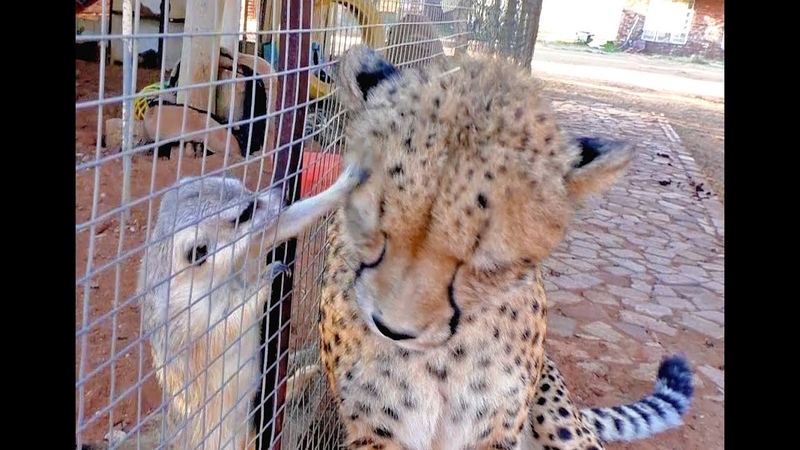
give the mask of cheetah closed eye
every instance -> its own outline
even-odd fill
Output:
[[[569,223],[585,196],[603,192],[623,173],[633,156],[631,145],[595,138],[570,139],[560,130],[534,79],[515,67],[496,60],[464,60],[458,70],[446,73],[431,69],[399,70],[366,46],[357,45],[343,55],[337,81],[342,102],[352,109],[347,130],[345,162],[357,162],[370,170],[371,179],[351,192],[343,207],[338,210],[329,229],[320,316],[321,358],[346,431],[346,445],[352,449],[601,449],[605,441],[640,439],[680,424],[692,396],[691,373],[685,359],[665,359],[653,393],[632,405],[580,410],[571,401],[564,381],[544,351],[547,307],[540,266],[562,239]]]

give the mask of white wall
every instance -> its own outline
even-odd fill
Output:
[[[180,58],[182,39],[179,37],[165,39],[164,46],[167,70],[171,70]],[[139,34],[159,34],[159,22],[155,19],[142,18],[139,24]],[[185,8],[186,0],[170,0],[169,10],[171,19],[183,19],[185,15]],[[158,38],[141,38],[137,41],[139,54],[148,50],[158,51]],[[111,46],[110,53],[112,61],[121,62],[123,53],[123,44],[120,38],[111,39]],[[118,14],[111,14],[111,35],[120,36],[122,32],[122,16]],[[161,0],[140,0],[142,5],[147,7],[156,14],[161,14]],[[167,33],[181,33],[184,27],[183,23],[168,23]],[[112,11],[122,11],[122,0],[112,0]]]
[[[171,13],[170,14],[170,18],[183,18],[185,15],[185,10],[186,0],[169,0],[170,4],[169,8]],[[161,14],[161,0],[140,0],[140,4],[156,14]],[[121,12],[122,8],[122,0],[112,0],[112,10]],[[135,8],[135,0],[133,2]]]
[[[164,39],[165,62],[167,70],[171,70],[180,58],[182,47],[182,39],[179,37]],[[139,25],[139,33],[156,34],[159,32],[159,22],[154,19],[142,19]],[[148,50],[158,51],[158,38],[153,37],[151,38],[143,38],[138,40],[138,52],[142,53]],[[111,60],[117,62],[121,62],[123,54],[123,44],[122,39],[116,38],[111,41]],[[122,24],[121,15],[112,15],[111,31],[113,35],[121,35]],[[168,23],[167,33],[182,33],[184,25],[180,23]]]
[[[88,18],[76,17],[76,36],[78,30],[83,26],[83,35],[88,36],[95,36],[99,35],[103,32],[100,18]]]
[[[543,0],[538,36],[539,41],[575,41],[577,31],[587,31],[595,34],[594,41],[600,43],[616,39],[625,0]]]

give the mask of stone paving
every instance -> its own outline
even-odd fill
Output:
[[[719,405],[720,417],[724,396],[724,219],[722,205],[704,181],[696,164],[671,126],[658,116],[621,110],[609,105],[553,102],[566,130],[573,135],[590,135],[625,139],[635,143],[637,154],[625,177],[601,197],[591,200],[579,214],[566,239],[549,260],[544,271],[549,298],[548,348],[564,369],[574,361],[579,378],[588,373],[611,381],[606,386],[575,380],[577,397],[608,394],[619,400],[632,400],[645,393],[640,386],[653,382],[658,362],[666,354],[685,353],[697,372],[698,397]],[[626,377],[639,381],[631,385],[631,393],[613,394]]]

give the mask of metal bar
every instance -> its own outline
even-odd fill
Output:
[[[284,111],[278,122],[279,129],[275,167],[272,177],[272,184],[282,183],[284,195],[289,205],[300,198],[298,178],[301,167],[302,136],[306,108],[296,106],[306,102],[308,95],[309,70],[301,70],[309,65],[312,0],[281,0],[281,29],[289,32],[281,36],[279,55],[280,72],[287,71],[279,80],[279,110]],[[273,284],[272,295],[265,308],[266,317],[262,324],[262,343],[266,341],[264,356],[266,371],[263,375],[264,381],[261,385],[267,387],[278,387],[262,399],[262,392],[255,397],[262,400],[253,417],[257,424],[267,424],[257,437],[256,449],[270,448],[280,450],[281,444],[279,435],[283,424],[284,403],[286,391],[285,383],[277,384],[287,377],[287,359],[290,327],[284,325],[290,321],[292,306],[292,287],[297,243],[296,239],[291,239],[272,251],[273,260],[281,260],[293,270],[277,278]],[[264,445],[264,437],[270,438],[270,446]]]
[[[159,17],[159,34],[162,34],[166,32],[168,28],[167,27],[166,12],[165,12],[167,0],[161,0],[160,7],[160,11],[161,17]],[[157,56],[159,61],[163,61],[164,47],[164,39],[160,38],[158,42]]]
[[[123,48],[123,95],[128,96],[132,95],[133,77],[133,15],[133,0],[123,0],[122,31],[124,43]],[[128,205],[130,201],[130,191],[132,164],[131,148],[132,132],[132,115],[133,103],[131,99],[123,101],[122,110],[123,133],[122,137],[123,173],[121,200],[121,205]],[[124,208],[122,222],[127,221],[130,215],[130,208]]]

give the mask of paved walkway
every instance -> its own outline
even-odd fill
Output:
[[[685,353],[696,370],[697,400],[687,420],[689,427],[672,437],[680,440],[652,448],[693,448],[702,440],[691,433],[706,433],[704,421],[717,417],[722,424],[724,389],[724,224],[722,205],[709,189],[690,154],[683,147],[671,126],[655,115],[633,113],[602,104],[583,105],[571,102],[554,102],[566,130],[574,135],[598,135],[629,140],[636,144],[637,154],[625,177],[606,194],[589,202],[577,219],[564,242],[546,266],[545,276],[549,297],[548,347],[569,377],[580,403],[610,403],[635,400],[652,386],[659,361],[666,354]],[[722,448],[721,427],[718,441],[700,448]],[[645,448],[638,444],[630,448]]]
[[[534,73],[546,73],[551,76],[574,78],[608,84],[625,85],[665,92],[708,97],[724,98],[724,68],[694,64],[680,63],[662,59],[655,60],[648,56],[623,53],[613,54],[598,54],[544,47],[540,49],[537,45],[532,67]]]

